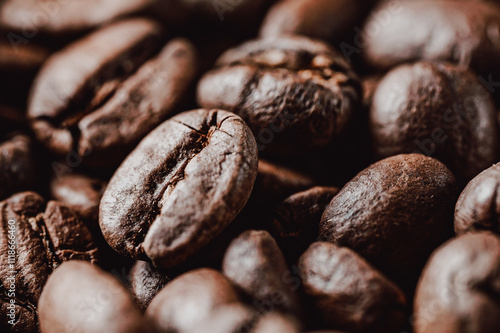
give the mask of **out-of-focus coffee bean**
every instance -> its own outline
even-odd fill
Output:
[[[165,286],[153,299],[149,305],[145,313],[146,319],[156,325],[159,332],[188,332],[196,326],[197,324],[210,317],[212,313],[217,307],[239,301],[238,295],[229,281],[220,273],[212,269],[203,268],[188,272],[176,278]]]
[[[70,1],[54,0],[46,0],[42,1],[32,0],[7,0],[0,4],[0,26],[11,32],[10,36],[12,40],[20,43],[31,38],[38,33],[55,36],[60,35],[69,35],[89,30],[98,26],[109,22],[121,16],[127,16],[145,9],[157,0],[123,0],[119,1],[109,0],[74,0]]]
[[[75,259],[97,261],[98,253],[88,229],[69,208],[55,201],[45,202],[43,198],[34,192],[22,192],[0,202],[0,257],[3,263],[0,267],[0,287],[2,295],[0,302],[0,314],[3,318],[0,327],[6,328],[11,332],[38,332],[38,302],[43,288],[50,274],[64,261]],[[7,314],[11,313],[12,301],[14,301],[14,313],[13,324],[8,324]]]
[[[118,165],[140,140],[175,111],[184,98],[197,70],[197,56],[193,45],[185,39],[176,39],[169,42],[156,55],[162,44],[162,28],[156,23],[143,19],[132,19],[112,24],[80,39],[51,56],[43,66],[32,88],[28,111],[36,137],[52,152],[66,158],[71,168],[82,164],[97,167],[112,167]]]
[[[327,242],[318,242],[311,245],[299,260],[299,268],[304,290],[312,305],[311,313],[322,320],[329,328],[343,329],[355,332],[399,332],[405,319],[404,315],[406,302],[404,294],[397,286],[369,264],[360,256],[348,248],[343,248]]]
[[[61,332],[71,332],[94,333],[101,332],[120,333],[153,332],[136,307],[126,289],[115,277],[93,265],[82,261],[71,261],[62,264],[49,278],[40,298],[39,307],[40,328],[42,333]]]
[[[94,222],[97,227],[99,209],[99,205],[101,198],[106,186],[106,182],[100,179],[90,177],[83,174],[72,173],[64,174],[63,175],[55,176],[51,179],[50,188],[51,196],[55,199],[67,205],[80,214],[86,220]]]
[[[231,281],[234,285],[240,288],[245,294],[249,296],[253,305],[259,308],[265,307],[274,310],[283,310],[298,314],[300,306],[296,291],[298,290],[300,282],[298,278],[294,278],[288,269],[284,257],[272,236],[265,231],[255,231],[251,230],[243,233],[231,243],[224,257],[222,266],[223,272]]]
[[[322,214],[332,199],[340,190],[335,187],[322,187],[318,186],[305,191],[294,194],[283,201],[276,210],[273,220],[273,229],[277,241],[286,258],[289,263],[295,263],[298,258],[308,247],[312,243],[318,239],[319,230],[319,226]]]
[[[338,42],[343,40],[346,36],[355,26],[360,21],[361,17],[367,6],[366,1],[350,0],[284,0],[276,3],[269,11],[265,18],[260,30],[260,37],[271,37],[285,35],[302,35],[314,38],[323,39],[330,42]]]
[[[31,139],[27,136],[22,134],[15,134],[12,138],[8,139],[0,144],[0,200],[16,192],[29,189],[33,187],[36,181],[36,170],[37,164],[35,160]]]
[[[389,1],[382,4],[368,19],[363,29],[363,52],[367,61],[374,66],[381,68],[388,68],[402,63],[420,60],[441,61],[449,61],[460,65],[469,66],[475,71],[486,76],[493,74],[496,79],[500,69],[497,59],[500,55],[500,9],[498,5],[484,1],[437,1]]]
[[[480,232],[463,235],[448,242],[435,251],[428,262],[418,284],[415,300],[414,329],[416,333],[446,332],[467,333],[479,332],[490,333],[498,332],[500,328],[500,308],[498,304],[498,297],[500,293],[500,239],[494,234],[487,232]]]
[[[154,297],[167,283],[171,281],[173,277],[166,272],[155,268],[151,263],[138,260],[133,265],[129,274],[130,286],[131,292],[137,306],[143,311],[144,311]]]

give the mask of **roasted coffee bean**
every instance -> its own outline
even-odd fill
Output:
[[[498,302],[500,279],[500,238],[488,232],[480,232],[461,236],[448,242],[435,251],[429,261],[420,279],[416,293],[415,302],[414,329],[415,333],[447,332],[462,333],[482,332],[487,333],[500,332],[500,308]]]
[[[265,201],[272,200],[276,202],[279,202],[291,194],[310,188],[315,184],[313,179],[307,175],[283,166],[259,158],[258,168],[258,172],[254,190],[254,193]]]
[[[312,243],[318,239],[319,229],[319,224],[324,211],[332,199],[340,190],[335,187],[321,187],[317,186],[305,191],[294,194],[283,201],[276,210],[273,220],[273,230],[278,243],[289,263],[294,263],[298,258],[308,247]]]
[[[112,275],[86,262],[80,261],[71,261],[62,264],[49,278],[40,298],[39,305],[39,320],[42,333],[59,332],[79,332],[86,333],[103,332],[118,333],[153,332],[136,307],[125,287]]]
[[[230,245],[224,257],[222,267],[224,275],[228,277],[234,285],[238,287],[247,295],[251,298],[251,303],[256,306],[265,306],[275,310],[283,310],[298,314],[300,305],[295,291],[298,289],[300,282],[298,278],[294,278],[288,269],[284,257],[272,236],[265,231],[246,231],[233,241]]]
[[[210,317],[212,313],[217,307],[231,303],[238,302],[238,296],[231,284],[222,274],[217,271],[212,269],[202,268],[184,274],[178,277],[168,284],[157,294],[148,307],[145,314],[147,320],[155,324],[159,332],[176,332],[180,333],[188,331],[195,328],[197,324]]]
[[[269,11],[265,18],[260,30],[260,36],[265,37],[271,37],[283,35],[300,35],[327,40],[332,42],[337,41],[341,41],[344,36],[354,28],[355,25],[360,19],[366,6],[366,1],[350,0],[285,0],[276,3]]]
[[[116,23],[101,29],[77,41],[50,57],[41,70],[34,84],[27,114],[33,121],[33,129],[38,139],[51,151],[65,157],[70,167],[75,167],[82,163],[92,166],[101,167],[117,165],[145,135],[168,117],[173,112],[184,97],[196,72],[197,62],[195,49],[188,41],[181,39],[172,40],[155,56],[161,44],[161,28],[155,23],[142,19],[135,19]]]
[[[50,192],[52,197],[70,207],[77,212],[85,219],[93,222],[97,225],[98,220],[99,206],[100,201],[106,186],[106,182],[100,179],[87,176],[82,174],[72,173],[67,173],[69,174],[56,175],[51,179],[50,186]]]
[[[7,0],[2,4],[0,4],[0,25],[10,32],[9,37],[20,44],[28,38],[33,38],[36,34],[59,35],[64,35],[73,34],[88,30],[113,20],[118,17],[132,14],[148,7],[155,0],[123,0],[119,1],[109,0],[74,0],[70,1],[52,0],[45,0],[41,2],[36,0]],[[12,32],[13,30],[19,33]]]
[[[387,1],[378,8],[370,17],[366,23],[362,33],[365,59],[372,65],[381,68],[388,68],[401,63],[422,60],[431,60],[448,61],[462,65],[469,66],[477,72],[490,75],[493,71],[496,75],[500,67],[497,60],[500,55],[500,10],[497,4],[480,1]]]
[[[411,65],[403,65],[393,70],[382,79],[374,95],[370,113],[370,125],[376,153],[381,157],[385,157],[402,153],[418,152],[441,160],[456,174],[458,182],[464,185],[480,172],[496,161],[498,136],[495,120],[496,111],[489,93],[478,80],[475,74],[464,68],[442,63],[418,63]]]
[[[248,202],[241,214],[243,218],[251,219],[253,228],[260,229],[267,228],[272,222],[272,214],[282,200],[295,193],[301,191],[311,188],[315,185],[315,180],[309,176],[301,172],[263,159],[259,159],[257,176],[253,190]]]
[[[399,332],[404,321],[405,297],[403,293],[397,286],[369,264],[360,256],[348,248],[343,248],[327,242],[317,242],[312,244],[299,260],[299,268],[305,293],[313,306],[312,311],[330,328],[343,329],[355,332]]]
[[[225,229],[233,220],[246,203],[256,178],[258,161],[255,140],[249,129],[238,116],[226,111],[201,109],[182,113],[168,120],[149,134],[126,159],[112,177],[102,199],[100,207],[100,224],[103,234],[110,245],[119,252],[130,257],[152,261],[156,267],[170,267],[181,263],[200,250]]]
[[[433,250],[453,234],[453,208],[456,198],[456,188],[455,179],[451,172],[439,161],[419,154],[407,154],[387,158],[372,165],[361,172],[345,186],[332,200],[322,216],[320,227],[320,238],[341,246],[346,246],[359,253],[372,264],[404,287],[413,288],[422,267]]]
[[[0,242],[0,256],[3,263],[0,267],[0,314],[3,318],[1,322],[2,328],[7,328],[6,332],[37,332],[37,305],[43,287],[52,271],[64,261],[74,259],[88,260],[94,263],[97,259],[97,249],[94,244],[87,228],[69,208],[54,201],[45,202],[38,194],[31,192],[23,192],[15,195],[0,203],[0,223],[1,227]],[[14,324],[8,324],[7,315],[12,313],[9,306],[14,300],[14,319]]]
[[[18,134],[0,144],[0,200],[15,192],[29,189],[34,186],[36,179],[36,166],[31,139],[27,136],[22,134]]]
[[[326,44],[303,37],[282,37],[250,41],[227,51],[219,58],[214,69],[206,74],[201,80],[198,86],[198,102],[202,107],[223,109],[236,113],[246,121],[256,137],[259,149],[281,154],[304,152],[312,148],[326,146],[342,133],[347,123],[355,111],[361,96],[358,80],[347,62]]]
[[[138,260],[133,265],[129,274],[130,288],[133,297],[138,308],[144,311],[154,297],[167,283],[171,281],[174,274],[171,275],[167,272],[156,269],[151,263]]]
[[[461,194],[457,202],[455,209],[455,231],[457,235],[476,230],[489,230],[500,234],[500,163],[487,169],[474,178],[466,187]]]

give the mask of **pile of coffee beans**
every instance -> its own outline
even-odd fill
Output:
[[[0,332],[38,333],[500,333],[500,13],[499,0],[0,0]]]

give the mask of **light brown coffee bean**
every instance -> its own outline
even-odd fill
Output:
[[[71,332],[94,333],[101,332],[120,333],[153,332],[136,307],[126,289],[117,279],[110,274],[88,263],[80,261],[71,261],[63,264],[50,276],[40,298],[39,305],[40,327],[42,333],[61,332]]]
[[[212,313],[217,307],[239,301],[238,295],[229,281],[220,273],[212,269],[203,268],[188,272],[178,277],[164,287],[155,297],[151,302],[146,311],[145,315],[148,321],[154,323],[160,332],[176,332],[180,333],[187,332],[195,327],[197,324],[210,317]]]

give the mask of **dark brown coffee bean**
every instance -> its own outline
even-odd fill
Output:
[[[250,224],[255,229],[267,228],[272,222],[272,214],[282,200],[294,193],[308,189],[315,185],[315,180],[305,174],[281,165],[261,159],[259,159],[257,176],[252,193],[248,202],[240,216],[245,219],[249,220]]]
[[[141,311],[144,311],[154,297],[167,283],[171,281],[174,274],[170,275],[165,271],[157,270],[151,263],[138,260],[133,265],[129,274],[130,286],[131,292],[136,304]]]
[[[212,312],[218,307],[226,304],[238,302],[238,296],[231,284],[221,273],[212,269],[203,268],[188,272],[178,277],[168,284],[157,294],[148,307],[145,314],[147,320],[153,323],[157,326],[159,332],[176,332],[180,333],[188,331],[195,328],[197,324],[210,317]]]
[[[312,312],[331,328],[349,330],[355,332],[399,332],[404,321],[405,296],[399,288],[352,250],[344,248],[325,242],[316,242],[302,255],[299,261],[299,267],[305,293],[311,301],[313,306]]]
[[[321,187],[317,186],[305,191],[296,193],[283,201],[276,210],[273,221],[273,230],[276,235],[276,239],[288,262],[295,263],[298,258],[308,247],[312,243],[318,239],[319,229],[319,225],[323,212],[332,199],[340,190],[335,187]]]
[[[284,0],[276,3],[269,11],[265,18],[260,30],[260,36],[265,37],[271,37],[283,35],[302,35],[314,38],[323,39],[329,41],[341,41],[344,36],[354,28],[355,24],[360,20],[366,5],[366,1],[348,0]]]
[[[152,261],[156,267],[170,267],[181,263],[200,250],[225,229],[233,220],[245,204],[249,196],[257,174],[257,150],[254,138],[246,124],[237,116],[226,111],[201,109],[182,113],[165,122],[149,134],[126,159],[112,177],[102,199],[100,209],[100,224],[103,234],[110,245],[119,252],[130,257]]]
[[[471,181],[462,192],[455,207],[455,231],[457,235],[476,230],[489,230],[500,234],[500,164],[496,164],[482,172]]]
[[[322,216],[320,227],[320,237],[338,245],[349,247],[363,256],[372,264],[404,287],[412,287],[431,252],[444,241],[453,234],[453,208],[456,198],[456,184],[452,174],[440,161],[418,154],[407,154],[387,158],[372,165],[361,172],[345,186],[332,200]]]
[[[31,139],[23,134],[18,134],[0,144],[0,200],[15,192],[29,189],[33,187],[36,181],[36,163],[33,154]]]
[[[62,264],[49,278],[40,298],[39,307],[39,315],[41,332],[73,332],[92,333],[102,332],[119,333],[152,332],[149,326],[135,306],[125,287],[115,277],[93,265],[82,261],[70,261]]]
[[[74,259],[88,260],[93,262],[97,261],[97,249],[87,228],[69,208],[54,201],[45,202],[38,194],[31,192],[23,192],[15,195],[6,200],[0,202],[0,223],[1,227],[0,242],[0,252],[3,259],[0,266],[1,294],[0,302],[1,306],[2,325],[7,322],[7,315],[12,313],[8,306],[14,302],[14,316],[9,318],[14,323],[7,326],[11,332],[37,332],[37,304],[43,287],[52,271],[64,261]]]
[[[184,97],[196,72],[197,64],[196,51],[189,41],[181,39],[172,40],[162,49],[158,55],[154,56],[161,44],[160,38],[161,30],[158,25],[146,20],[137,19],[119,22],[101,29],[77,41],[50,57],[41,70],[33,87],[28,112],[29,117],[34,121],[33,128],[38,139],[52,152],[65,156],[71,168],[83,163],[98,167],[117,165],[143,137],[163,121],[173,112]]]
[[[314,180],[309,176],[297,171],[281,165],[279,165],[259,158],[257,177],[253,193],[253,196],[258,196],[261,202],[273,201],[275,203],[279,203],[288,196],[294,193],[305,190],[315,185]]]
[[[350,67],[342,57],[325,44],[302,37],[284,37],[250,41],[240,46],[225,52],[218,60],[214,69],[204,76],[198,86],[198,102],[201,106],[209,108],[219,108],[236,113],[246,121],[256,137],[259,150],[267,149],[275,153],[282,154],[304,152],[314,147],[326,146],[342,133],[347,123],[355,111],[361,97],[359,83]]]
[[[500,68],[497,60],[500,55],[500,10],[496,4],[478,1],[389,1],[380,6],[370,17],[363,28],[362,36],[365,40],[363,49],[366,60],[371,64],[380,68],[388,68],[401,63],[419,60],[433,60],[448,61],[462,65],[469,66],[477,72],[486,74],[497,73]]]
[[[416,63],[412,65],[403,65],[393,70],[382,79],[374,95],[370,115],[370,125],[376,153],[382,157],[405,153],[417,152],[437,158],[447,165],[457,175],[457,180],[464,185],[476,175],[496,161],[498,136],[495,120],[496,112],[490,95],[477,79],[475,75],[467,69],[447,64]]]
[[[265,231],[246,231],[233,241],[230,245],[225,255],[222,266],[223,272],[231,281],[233,284],[243,290],[246,295],[250,296],[252,304],[258,308],[266,308],[270,311],[277,310],[283,310],[298,314],[300,305],[297,296],[295,292],[299,286],[298,277],[295,281],[287,267],[286,261],[272,236]]]
[[[99,204],[107,183],[100,179],[87,176],[82,174],[73,173],[63,174],[64,175],[55,176],[51,179],[50,186],[50,192],[52,197],[70,207],[77,212],[85,219],[93,222],[97,225],[98,220]]]
[[[36,0],[6,0],[0,7],[0,24],[7,30],[12,31],[12,30],[20,32],[18,33],[11,32],[10,38],[19,43],[39,33],[53,35],[62,35],[73,34],[93,28],[113,20],[118,17],[132,14],[148,7],[154,0],[123,0],[118,2],[113,0],[74,0],[70,1],[54,0],[46,0],[41,2]]]
[[[450,332],[457,333],[471,333],[475,332],[494,333],[500,331],[500,307],[498,303],[500,280],[500,238],[488,232],[482,232],[463,235],[448,242],[435,251],[427,264],[418,284],[415,300],[414,328],[416,333]]]

